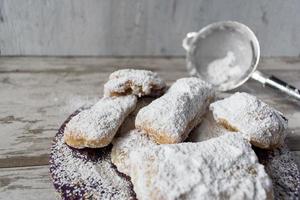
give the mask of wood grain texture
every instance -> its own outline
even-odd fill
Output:
[[[50,200],[59,199],[52,185],[49,174],[49,167],[45,166],[39,167],[30,167],[14,168],[0,169],[0,199],[4,199],[17,200],[21,199],[32,200],[39,200],[41,199],[46,200]]]
[[[184,51],[180,44],[187,32],[195,31],[212,22],[223,20],[236,20],[246,24],[254,30],[261,42],[263,56],[298,56],[300,52],[299,48],[300,44],[300,19],[300,2],[296,0],[275,0],[271,1],[265,0],[244,1],[226,0],[221,1],[215,0],[189,0],[185,1],[171,0],[162,1],[158,0],[124,0],[120,1],[114,0],[31,0],[24,1],[20,0],[0,0],[0,50],[2,55],[125,55],[184,55]]]

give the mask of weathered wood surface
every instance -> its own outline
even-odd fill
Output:
[[[93,103],[101,96],[103,83],[107,80],[108,75],[114,70],[123,66],[139,68],[146,68],[156,71],[160,74],[170,83],[176,79],[187,75],[185,68],[185,62],[183,58],[172,58],[168,59],[158,58],[59,58],[9,58],[2,57],[0,60],[0,88],[1,94],[0,104],[1,108],[0,119],[1,126],[0,131],[0,153],[0,166],[7,166],[6,161],[15,158],[22,160],[24,164],[30,165],[33,156],[35,162],[48,163],[45,158],[48,154],[52,138],[59,126],[67,116],[80,106],[86,103]],[[268,88],[264,88],[254,81],[250,81],[238,90],[254,93],[286,114],[289,119],[290,133],[288,139],[288,143],[291,149],[296,150],[300,150],[300,112],[300,108],[298,104],[289,100],[283,96]],[[300,60],[294,59],[265,59],[261,64],[261,69],[266,72],[276,75],[296,86],[300,87]],[[14,166],[19,164],[15,163]]]
[[[41,196],[30,197],[29,193],[48,193],[45,198],[53,199],[53,190],[48,175],[48,157],[52,139],[60,125],[76,109],[85,104],[90,104],[96,101],[102,94],[103,83],[107,80],[108,76],[113,70],[125,67],[144,68],[156,71],[167,80],[169,84],[178,78],[187,76],[184,58],[109,58],[81,57],[55,58],[47,57],[43,58],[35,57],[0,57],[0,199],[9,195],[17,195],[10,199],[17,199],[19,195],[33,199]],[[251,80],[237,90],[246,91],[254,94],[283,112],[289,120],[289,133],[286,144],[295,152],[296,160],[300,165],[300,104],[289,99],[269,88],[265,88]],[[276,75],[281,78],[300,88],[300,58],[269,58],[262,60],[260,69],[264,72]]]
[[[49,1],[41,0],[28,1],[16,0],[0,0],[0,51],[2,55],[130,55],[183,55],[184,51],[181,46],[181,42],[186,33],[192,31],[197,31],[202,27],[213,22],[223,20],[236,20],[246,24],[252,28],[261,42],[263,56],[298,56],[300,43],[300,0],[274,0],[270,1],[264,0],[243,1],[229,0],[190,0],[186,1],[172,0],[124,0],[120,1],[112,0],[53,0]]]
[[[48,166],[38,166],[36,167],[10,168],[0,169],[0,199],[15,200],[24,199],[29,200],[41,200],[39,199],[47,200],[51,200],[58,199],[58,195],[55,191],[52,185],[50,178],[48,174],[49,170]]]

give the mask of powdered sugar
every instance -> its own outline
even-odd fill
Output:
[[[119,128],[116,137],[118,137],[128,133],[131,130],[135,129],[135,120],[136,116],[140,109],[150,104],[155,98],[151,97],[141,97],[143,98],[139,98],[137,102],[136,107],[125,119],[121,126]]]
[[[80,150],[71,148],[64,143],[63,138],[63,134],[64,126],[62,126],[55,138],[54,144],[53,144],[50,157],[50,170],[54,186],[63,199],[109,199],[113,200],[126,199],[135,199],[135,195],[132,189],[131,182],[119,174],[110,161],[110,147],[98,149],[86,149]]]
[[[130,165],[129,160],[128,162],[130,152],[134,151],[139,148],[141,147],[157,145],[156,143],[149,138],[145,132],[134,129],[124,134],[120,137],[115,138],[112,143],[113,143],[113,146],[111,155],[112,161],[117,167],[119,171],[125,174],[129,175],[130,169]]]
[[[267,199],[272,197],[272,184],[262,165],[259,164],[256,156],[249,143],[238,134],[226,134],[226,135],[199,143],[185,143],[169,145],[160,145],[142,148],[131,153],[129,158],[132,165],[130,173],[138,199],[142,200],[159,199],[171,200],[190,199]]]
[[[236,61],[236,59],[234,53],[230,51],[228,51],[226,56],[223,58],[215,60],[209,64],[207,68],[208,78],[210,82],[211,83],[218,86],[225,83],[228,84],[228,82],[234,81],[241,77],[242,73],[241,67],[237,65],[235,65]]]
[[[286,145],[284,145],[279,148],[272,150],[265,150],[257,148],[254,149],[261,163],[264,164],[266,172],[268,173],[273,182],[274,193],[275,199],[299,199],[300,191],[300,175],[298,167],[295,161],[293,153],[288,149]]]
[[[135,124],[137,128],[145,130],[149,135],[149,130],[155,132],[150,135],[159,143],[177,143],[183,141],[187,136],[190,130],[200,122],[201,116],[205,113],[210,102],[213,99],[214,93],[212,86],[198,78],[184,78],[177,80],[163,96],[153,101],[147,106],[140,110],[137,115]],[[164,142],[156,138],[165,138]]]
[[[215,121],[211,112],[210,110],[208,113],[204,115],[201,124],[191,131],[191,132],[188,138],[187,137],[187,141],[192,142],[199,142],[203,141],[229,133],[229,134],[233,132],[230,132],[220,125]]]
[[[81,112],[70,120],[70,122],[66,125],[65,134],[65,141],[70,145],[74,145],[67,141],[69,137],[84,139],[81,144],[76,144],[75,148],[92,147],[100,147],[108,145],[116,133],[119,127],[122,123],[127,115],[134,110],[137,100],[135,96],[129,95],[130,96],[114,97],[105,97],[100,100],[93,106],[89,109],[85,110]],[[102,144],[101,140],[105,140]],[[97,146],[94,144],[99,144]]]
[[[246,139],[250,140],[253,145],[263,148],[272,148],[282,144],[286,136],[287,120],[283,116],[283,114],[269,106],[255,97],[249,94],[245,93],[236,93],[231,96],[222,100],[215,102],[210,105],[210,109],[212,110],[214,117],[218,122],[228,127],[229,125],[232,129],[236,129],[241,132]]]
[[[65,106],[63,107],[61,111],[63,114],[67,113],[71,113],[75,110],[79,108],[83,109],[82,110],[86,108],[90,108],[93,104],[97,103],[98,100],[99,102],[99,97],[93,96],[94,97],[90,96],[74,95],[66,97],[66,99],[62,100],[65,102]]]
[[[109,80],[104,86],[104,95],[107,96],[121,95],[131,93],[129,94],[134,94],[138,96],[152,95],[156,95],[163,92],[162,91],[166,86],[165,82],[154,72],[146,70],[124,69],[113,72],[110,76]]]
[[[247,142],[243,140],[238,132],[219,136],[229,132],[217,124],[203,123],[200,137],[193,141],[201,141],[217,136],[221,137],[200,143],[190,143],[174,145],[158,145],[150,139],[143,131],[133,130],[124,134],[126,128],[134,128],[130,125],[119,131],[121,137],[113,139],[112,159],[122,173],[131,175],[140,199],[196,199],[203,198],[262,199],[271,194],[271,184],[262,166],[258,164],[256,158]],[[130,199],[134,198],[130,182],[116,171],[110,160],[110,146],[99,149],[85,149],[81,150],[73,149],[63,143],[62,134],[62,129],[53,146],[51,156],[51,172],[54,184],[62,194],[64,198],[74,199],[78,198],[95,199]],[[214,94],[210,85],[197,78],[185,78],[177,81],[164,96],[143,109],[141,116],[137,117],[137,121],[146,123],[141,126],[154,122],[151,127],[172,138],[176,138],[177,142],[184,140],[188,132],[201,121],[208,105]],[[91,108],[83,111],[72,119],[67,127],[69,133],[83,135],[88,140],[97,140],[105,138],[109,138],[107,145],[111,141],[124,118],[135,108],[136,98],[132,95],[125,97],[106,97],[102,99]],[[122,70],[112,73],[107,87],[107,94],[113,92],[122,94],[127,92],[130,85],[130,93],[140,96],[153,94],[165,87],[165,83],[160,83],[159,78],[156,73],[144,70]],[[265,118],[270,112],[274,118],[264,124],[273,124],[273,120],[283,120],[282,130],[287,127],[281,113],[271,111],[248,115]],[[260,112],[261,102],[257,102],[257,106],[254,110]],[[128,120],[134,121],[136,112],[132,114]],[[236,100],[229,107],[239,104],[240,100]],[[284,133],[282,133],[279,140],[283,141]],[[275,131],[276,128],[270,128],[270,132]],[[131,83],[124,88],[124,83]],[[269,143],[277,143],[268,139]],[[79,148],[90,145],[85,144]],[[233,112],[240,112],[238,109]]]

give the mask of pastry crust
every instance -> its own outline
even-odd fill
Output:
[[[220,137],[197,143],[185,143],[165,145],[160,145],[140,148],[130,153],[129,159],[131,166],[130,174],[134,187],[138,199],[143,200],[182,200],[205,199],[246,199],[250,200],[261,199],[273,199],[273,194],[272,183],[264,169],[263,165],[259,164],[258,160],[248,141],[238,134],[227,134]]]
[[[129,95],[130,96],[116,97],[105,97],[100,100],[93,106],[89,109],[82,111],[71,119],[66,125],[64,132],[64,140],[68,145],[72,147],[81,149],[86,147],[93,148],[98,148],[106,146],[111,142],[117,131],[119,127],[122,123],[127,115],[133,111],[136,105],[137,100],[135,96]]]
[[[214,118],[219,124],[230,131],[238,131],[255,146],[266,149],[272,149],[282,145],[286,136],[287,120],[283,115],[283,114],[271,107],[255,97],[249,94],[245,93],[236,93],[231,96],[222,100],[215,102],[210,105],[210,110],[212,110]]]
[[[184,78],[177,80],[163,96],[155,100],[138,112],[135,123],[136,128],[143,130],[155,141],[160,144],[165,144],[178,143],[184,141],[187,137],[189,133],[195,126],[201,122],[202,117],[207,110],[208,106],[214,97],[214,93],[212,86],[198,78]]]
[[[113,143],[113,147],[111,153],[111,160],[113,164],[115,164],[118,170],[119,171],[129,176],[130,168],[131,168],[129,160],[128,161],[130,152],[134,151],[138,148],[157,145],[154,141],[151,140],[145,132],[134,129],[119,137],[113,138],[115,139],[111,142]]]
[[[93,148],[97,148],[106,146],[111,142],[111,138],[109,137],[105,137],[100,140],[101,139],[87,139],[87,138],[84,133],[76,132],[68,131],[70,132],[65,132],[64,139],[65,143],[74,148],[80,149],[86,147]]]
[[[144,96],[160,96],[164,92],[166,85],[164,81],[155,73],[151,71],[145,70],[125,69],[119,70],[114,72],[110,75],[109,80],[104,86],[104,96],[119,96],[133,94],[139,96],[139,97]]]

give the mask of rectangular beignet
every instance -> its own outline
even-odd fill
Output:
[[[175,143],[179,143],[186,139],[189,133],[194,127],[200,123],[202,115],[207,111],[208,106],[214,97],[214,91],[211,85],[198,78],[193,77],[191,78],[183,78],[176,81],[163,96],[153,101],[147,106],[141,109],[136,116],[135,127],[146,132],[153,140],[160,144]]]
[[[253,145],[261,148],[265,148],[269,149],[274,148],[279,146],[283,143],[286,136],[287,120],[283,115],[283,114],[273,108],[250,94],[237,92],[229,97],[211,104],[210,108],[216,121],[227,129],[231,131],[238,131],[242,133],[244,137],[250,141]]]
[[[136,105],[137,99],[134,95],[127,95],[129,96],[111,97],[104,97],[101,99],[94,105],[90,108],[82,111],[73,117],[66,125],[64,132],[64,139],[65,143],[72,147],[80,149],[85,147],[94,148],[98,148],[106,146],[111,142],[117,131],[120,126],[126,117],[134,110]]]

